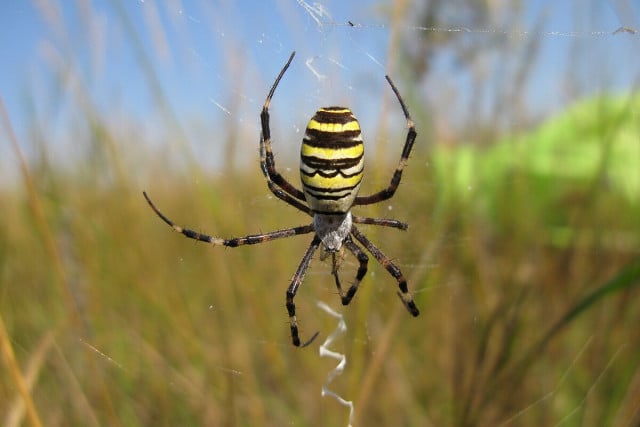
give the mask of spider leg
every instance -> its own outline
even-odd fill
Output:
[[[342,255],[338,252],[331,252],[332,260],[332,268],[331,273],[334,277],[335,282],[338,292],[342,300],[344,298],[344,294],[338,272],[340,266],[339,261],[337,257]]]
[[[269,173],[265,167],[262,167],[263,172],[267,180],[267,185],[270,191],[277,197],[284,201],[290,205],[311,216],[313,215],[311,209],[306,205],[285,191],[271,180]],[[261,134],[261,160],[263,157],[262,153],[263,149],[263,137]]]
[[[237,238],[227,239],[206,235],[177,225],[158,210],[146,193],[142,193],[150,206],[161,219],[176,231],[189,238],[211,244],[215,246],[220,246],[235,247],[248,244],[256,244],[276,239],[289,237],[302,234],[306,234],[315,231],[312,224],[284,229],[267,233],[251,235]]]
[[[293,345],[297,347],[304,347],[308,345],[318,336],[318,331],[307,341],[301,346],[298,329],[297,320],[295,312],[295,308],[294,299],[308,268],[314,253],[321,243],[321,239],[317,236],[315,236],[304,255],[298,267],[286,292],[286,306],[290,321],[291,336]]]
[[[352,235],[367,249],[386,270],[397,280],[399,289],[397,293],[404,305],[410,313],[411,315],[415,317],[419,315],[419,310],[416,306],[411,295],[408,291],[407,283],[400,269],[354,226],[351,231]]]
[[[344,244],[347,248],[359,261],[359,266],[354,281],[345,294],[342,289],[338,275],[335,253],[333,254],[333,264],[332,273],[334,276],[335,280],[343,305],[348,305],[357,291],[361,281],[367,273],[368,257],[361,248],[352,241],[351,237],[347,236],[344,242]]]
[[[368,217],[352,216],[353,223],[356,223],[372,225],[382,226],[400,229],[401,230],[408,230],[408,224],[394,219],[372,218]]]
[[[385,76],[400,104],[406,119],[408,127],[408,131],[399,163],[392,177],[388,187],[378,192],[368,196],[357,196],[353,205],[366,205],[380,202],[388,199],[392,197],[400,184],[403,170],[406,165],[417,135],[414,122],[398,90],[391,80],[389,76]]]
[[[301,208],[302,205],[294,203],[293,200],[297,199],[301,201],[305,201],[304,193],[291,184],[276,170],[275,161],[271,145],[270,124],[269,108],[271,100],[278,85],[281,79],[288,68],[295,54],[293,51],[287,62],[277,77],[266,99],[260,116],[261,120],[260,153],[260,161],[261,169],[267,180],[269,188],[276,196],[295,207],[309,213],[308,209]],[[280,188],[291,197],[285,197],[281,194],[276,193],[275,188]]]

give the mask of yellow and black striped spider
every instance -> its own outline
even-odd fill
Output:
[[[387,188],[368,196],[357,196],[363,175],[364,149],[359,123],[349,108],[333,106],[319,109],[308,124],[302,144],[300,166],[302,191],[293,186],[277,171],[271,145],[269,118],[269,107],[276,88],[294,58],[294,51],[271,87],[261,112],[260,165],[269,189],[277,197],[313,218],[312,224],[278,230],[268,233],[229,239],[209,236],[177,225],[158,210],[144,191],[143,195],[156,214],[173,229],[189,238],[219,246],[235,247],[248,244],[255,244],[302,234],[315,233],[286,291],[286,307],[289,315],[292,342],[296,347],[301,345],[296,318],[294,299],[316,250],[322,246],[323,256],[332,255],[332,272],[343,306],[350,303],[367,271],[368,257],[353,239],[359,241],[387,271],[397,280],[399,290],[397,294],[411,315],[418,316],[419,311],[408,291],[407,283],[400,269],[362,234],[354,224],[369,224],[406,230],[408,225],[398,220],[363,217],[352,215],[350,211],[352,206],[373,204],[392,198],[398,186],[417,134],[414,123],[402,98],[390,78],[385,76],[400,104],[408,125],[408,131],[399,163]],[[344,246],[358,259],[359,265],[355,279],[346,292],[342,288],[338,273],[340,256]],[[307,346],[317,336],[317,332],[301,346]]]

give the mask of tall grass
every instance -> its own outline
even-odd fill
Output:
[[[306,223],[309,219],[271,196],[258,169],[257,149],[253,151],[253,169],[214,175],[201,170],[159,85],[154,91],[168,127],[188,165],[188,173],[168,166],[158,152],[109,124],[80,87],[76,99],[84,114],[77,118],[89,130],[76,136],[93,147],[72,166],[24,160],[20,184],[2,188],[0,226],[0,422],[4,425],[346,425],[348,410],[319,393],[335,362],[317,355],[318,342],[303,350],[291,346],[284,297],[288,283],[310,238],[306,236],[235,249],[213,248],[181,237],[160,221],[147,206],[140,191],[146,189],[162,211],[179,224],[226,238]],[[596,168],[577,178],[532,171],[532,161],[513,162],[504,153],[518,148],[518,141],[503,141],[493,149],[426,147],[419,142],[396,196],[388,203],[358,210],[358,214],[390,216],[409,222],[409,232],[361,227],[403,269],[422,315],[411,319],[396,297],[396,283],[372,258],[369,274],[349,307],[340,306],[328,263],[315,259],[296,300],[303,338],[319,330],[323,340],[336,326],[336,320],[315,307],[320,299],[344,315],[348,330],[333,346],[348,357],[344,373],[333,381],[330,388],[355,404],[356,426],[538,425],[625,426],[640,424],[640,297],[640,231],[638,198],[612,184],[608,173],[633,177],[634,165],[606,154],[623,133],[638,142],[637,105],[628,102],[622,110],[627,116],[596,114],[586,120],[599,124],[586,130],[569,125],[562,128],[581,140],[589,136],[602,155]],[[18,163],[27,147],[46,151],[46,141],[15,139],[10,115],[3,117],[2,136],[10,140]],[[384,186],[395,164],[375,155],[376,173],[366,177],[365,192]],[[347,256],[341,273],[346,281],[355,273],[357,263]],[[405,135],[382,129],[393,145]],[[535,141],[543,137],[533,132],[518,137]],[[414,121],[428,123],[416,107]],[[34,134],[47,135],[34,122]]]
[[[414,155],[397,198],[393,198],[393,215],[411,223],[410,233],[366,228],[387,254],[395,258],[406,273],[423,315],[416,319],[408,317],[394,294],[395,283],[381,267],[371,264],[371,273],[350,307],[340,307],[327,266],[316,259],[297,299],[304,335],[319,331],[326,337],[336,322],[314,307],[319,298],[344,313],[349,331],[336,347],[347,355],[347,368],[331,387],[355,403],[358,425],[550,425],[632,425],[638,422],[639,353],[638,248],[623,243],[639,238],[637,220],[627,212],[638,208],[602,189],[585,197],[560,185],[546,197],[570,200],[570,205],[546,205],[535,192],[525,191],[532,182],[517,170],[489,195],[500,208],[489,216],[470,198],[447,183],[437,163],[424,167],[430,157],[423,151]],[[4,190],[3,201],[0,311],[8,333],[3,342],[14,351],[16,364],[6,355],[0,386],[0,411],[8,422],[26,413],[48,425],[197,425],[340,425],[346,421],[347,411],[330,399],[320,397],[321,386],[333,362],[319,358],[315,346],[302,350],[290,346],[283,292],[309,239],[304,237],[234,250],[208,247],[177,236],[148,209],[134,181],[99,187],[82,171],[66,173],[53,169],[26,171],[34,184],[33,199],[21,188]],[[159,186],[150,178],[147,187],[160,207],[177,222],[229,237],[309,221],[270,196],[257,169],[234,176],[231,192],[226,177],[207,177],[199,184],[176,177]],[[574,243],[560,246],[547,233],[552,225],[531,208],[543,203],[549,219],[569,208],[576,213],[589,208],[589,215],[564,215]],[[352,274],[356,263],[347,258],[343,275]],[[27,396],[15,394],[28,383]]]

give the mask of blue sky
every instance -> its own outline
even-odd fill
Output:
[[[197,157],[214,169],[217,165],[216,132],[230,124],[239,128],[240,149],[254,147],[258,126],[257,117],[269,86],[293,49],[299,53],[274,98],[274,122],[283,124],[282,138],[296,145],[302,128],[318,106],[329,104],[351,105],[366,129],[375,129],[380,109],[380,98],[390,92],[384,80],[385,73],[404,77],[393,53],[389,55],[393,28],[399,28],[400,39],[410,41],[433,31],[415,28],[412,21],[394,27],[387,16],[392,2],[331,0],[311,2],[297,0],[265,1],[203,1],[99,0],[91,1],[4,1],[0,7],[0,39],[3,47],[0,59],[0,91],[25,153],[34,155],[33,133],[43,134],[52,156],[62,162],[85,150],[86,141],[78,140],[88,107],[122,129],[161,149],[171,142],[165,126],[166,112],[160,111],[158,93],[168,101]],[[592,87],[593,92],[612,89],[622,91],[634,88],[640,71],[638,35],[622,34],[615,36],[605,34],[623,25],[640,29],[639,7],[635,0],[558,0],[554,1],[525,1],[524,22],[498,24],[489,30],[523,41],[540,37],[541,45],[533,76],[524,96],[534,112],[554,111],[571,99],[559,82],[558,72],[566,73],[567,60],[576,65],[575,82]],[[468,74],[452,72],[443,52],[440,72],[407,97],[411,104],[434,95],[443,84],[460,94],[473,92]],[[0,170],[15,170],[15,157],[3,134],[0,150]],[[443,109],[437,113],[446,118],[459,116],[459,105],[443,102]],[[490,37],[485,28],[471,28],[472,32],[461,37]],[[500,85],[499,77],[493,77],[489,84]],[[487,53],[487,61],[502,61]],[[489,63],[488,71],[502,69]],[[402,117],[392,117],[402,126]]]

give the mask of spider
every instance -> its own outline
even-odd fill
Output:
[[[155,213],[172,228],[186,237],[218,246],[234,247],[265,242],[297,235],[314,233],[313,237],[286,291],[286,307],[289,315],[291,339],[294,346],[307,346],[316,338],[318,332],[301,345],[298,329],[294,299],[316,250],[322,248],[321,260],[331,255],[332,263],[331,272],[343,305],[350,303],[367,271],[368,257],[357,241],[396,279],[399,289],[397,293],[406,308],[413,317],[420,314],[408,290],[407,282],[399,268],[370,241],[354,224],[368,224],[406,230],[409,225],[398,220],[355,216],[350,213],[352,206],[375,204],[391,198],[400,184],[403,169],[406,165],[417,134],[413,120],[399,92],[389,76],[385,76],[403,111],[408,127],[408,131],[399,163],[387,187],[371,195],[359,197],[358,192],[363,174],[364,150],[359,123],[349,108],[336,106],[320,108],[309,122],[301,146],[300,172],[302,191],[289,182],[277,171],[271,145],[271,139],[269,107],[276,88],[295,56],[294,50],[280,72],[269,92],[261,111],[260,165],[270,191],[278,198],[312,217],[312,224],[288,228],[266,233],[228,239],[206,235],[177,225],[160,212],[144,191],[144,197]],[[359,265],[353,282],[345,292],[338,274],[340,260],[344,252],[344,247],[357,258]]]

